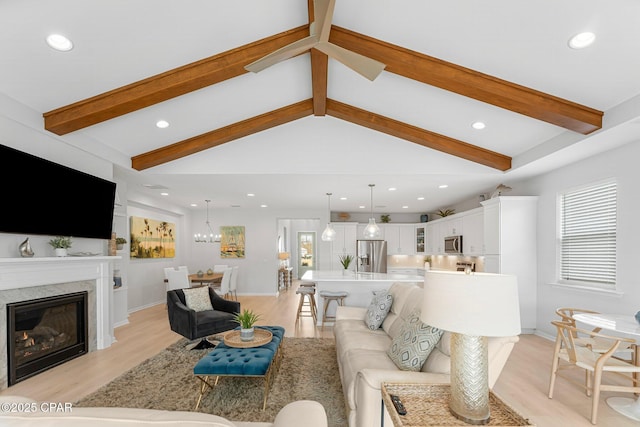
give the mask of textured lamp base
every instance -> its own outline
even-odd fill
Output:
[[[488,378],[488,360],[487,341],[486,337],[465,335],[452,332],[451,341],[451,400],[449,405],[451,413],[457,418],[469,424],[482,425],[489,423],[490,419]]]

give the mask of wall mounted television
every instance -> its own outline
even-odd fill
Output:
[[[0,181],[2,188],[0,195],[2,202],[0,209],[0,232],[6,233],[80,237],[85,238],[110,239],[112,231],[116,184],[112,182],[23,152],[0,144],[0,159],[2,163],[0,170]]]

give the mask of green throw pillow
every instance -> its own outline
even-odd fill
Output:
[[[202,287],[183,289],[185,297],[185,302],[187,307],[197,312],[211,310],[213,310],[209,294],[209,290],[208,286],[202,286]]]
[[[387,353],[400,370],[415,371],[420,371],[424,363],[431,352],[435,348],[443,333],[443,331],[425,324],[419,319],[420,310],[416,309],[411,313],[402,326],[398,335],[394,337]]]

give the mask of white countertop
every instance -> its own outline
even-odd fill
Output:
[[[386,282],[390,281],[405,282],[424,282],[424,276],[416,275],[397,274],[387,273],[356,273],[352,271],[347,271],[339,270],[335,271],[325,270],[309,270],[302,276],[302,280],[307,281],[325,281],[342,282],[346,281],[351,282]]]

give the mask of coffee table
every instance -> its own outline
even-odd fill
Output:
[[[265,410],[270,385],[282,359],[282,342],[285,330],[279,326],[256,326],[256,332],[261,329],[263,333],[257,333],[256,336],[263,338],[255,343],[260,345],[252,346],[248,343],[242,347],[233,347],[221,342],[209,353],[197,362],[194,368],[194,374],[202,383],[194,411],[199,408],[203,395],[217,385],[220,377],[262,377],[265,381],[262,410]],[[264,336],[268,335],[267,332],[272,335],[271,340],[265,344]],[[236,334],[236,330],[228,332],[228,334]]]

